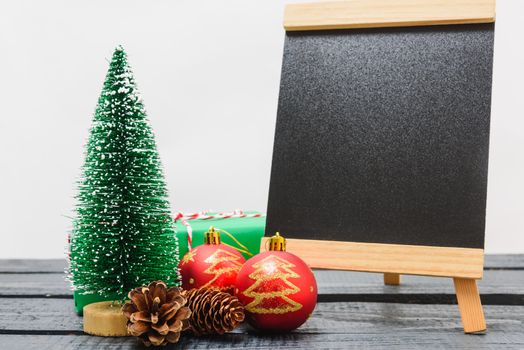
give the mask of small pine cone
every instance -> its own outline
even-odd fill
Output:
[[[244,307],[236,297],[228,293],[223,292],[216,289],[203,287],[199,289],[192,289],[188,291],[184,291],[183,294],[187,299],[187,305],[192,313],[190,319],[190,329],[195,335],[222,334],[231,331],[239,325],[245,319]]]
[[[138,287],[129,292],[128,296],[130,300],[122,308],[124,314],[128,319],[127,329],[130,334],[139,338],[147,346],[153,345],[155,346],[164,345],[178,342],[181,332],[189,328],[189,320],[191,313],[190,309],[184,306],[188,300],[181,294],[181,290],[176,287],[168,288],[164,282],[157,281],[151,283],[147,286]]]

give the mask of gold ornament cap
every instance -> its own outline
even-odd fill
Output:
[[[204,234],[204,242],[205,244],[209,244],[216,245],[221,244],[220,233],[218,230],[217,232],[213,226],[210,226],[209,230]]]
[[[276,232],[276,234],[270,238],[269,238],[268,242],[269,246],[269,251],[286,251],[286,240],[284,237],[280,236],[279,232]]]

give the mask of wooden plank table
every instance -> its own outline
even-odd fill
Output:
[[[291,348],[347,349],[352,348],[397,349],[433,348],[484,349],[500,348],[509,349],[524,349],[524,255],[497,255],[486,257],[484,278],[479,284],[488,326],[487,335],[467,335],[463,333],[451,279],[403,276],[401,286],[383,286],[382,275],[352,272],[319,270],[315,272],[319,288],[319,302],[312,317],[298,330],[289,334],[273,335],[258,334],[245,326],[223,336],[197,338],[184,336],[180,343],[166,348],[195,349],[238,348],[246,349]],[[85,335],[82,331],[82,318],[74,314],[72,296],[68,283],[64,279],[65,260],[0,260],[0,349],[143,349],[134,338],[105,338]]]

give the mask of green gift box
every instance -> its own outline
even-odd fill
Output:
[[[176,233],[179,243],[179,255],[180,259],[189,251],[188,236],[188,228],[191,232],[192,248],[204,243],[204,233],[212,226],[221,232],[221,242],[229,245],[237,249],[248,259],[253,255],[258,254],[260,250],[261,238],[264,236],[266,217],[258,212],[254,211],[247,211],[245,212],[234,212],[229,214],[209,213],[201,213],[188,215],[184,216],[179,214],[175,217]],[[73,294],[74,299],[75,311],[82,316],[84,306],[96,302],[110,300],[119,300],[118,295],[107,297],[97,294],[81,294],[75,291]]]
[[[235,212],[228,214],[209,213],[188,215],[175,220],[179,245],[180,259],[189,251],[188,236],[188,228],[191,232],[191,246],[195,247],[204,243],[204,234],[211,226],[220,232],[221,242],[239,250],[244,256],[247,259],[260,252],[260,248],[261,240],[264,234],[265,228],[266,217],[260,213],[255,211],[248,211],[244,212]]]

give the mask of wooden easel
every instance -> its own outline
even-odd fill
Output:
[[[398,285],[402,274],[453,278],[455,291],[465,333],[477,333],[487,330],[476,280],[483,277],[484,249],[434,246],[313,240],[295,239],[287,239],[287,250],[301,257],[313,268],[323,268],[383,273],[385,285]],[[291,4],[286,7],[284,18],[284,28],[288,31],[306,31],[363,28],[396,27],[486,23],[495,22],[495,0],[349,0],[338,2],[325,2],[302,4]],[[264,250],[265,238],[261,246]]]

